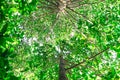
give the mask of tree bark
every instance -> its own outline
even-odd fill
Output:
[[[65,64],[63,58],[63,56],[60,56],[60,57],[59,70],[59,80],[68,80],[67,76],[66,75]]]

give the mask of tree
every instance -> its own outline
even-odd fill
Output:
[[[39,2],[38,3],[38,8],[36,11],[32,12],[30,16],[26,18],[27,17],[22,17],[24,18],[24,22],[20,24],[23,28],[20,30],[23,30],[24,34],[23,38],[21,41],[19,48],[20,49],[16,48],[16,53],[19,53],[18,54],[13,60],[13,62],[10,62],[13,67],[13,71],[16,75],[17,76],[21,76],[22,79],[27,78],[25,79],[48,80],[57,80],[59,76],[59,80],[77,80],[81,79],[85,80],[94,79],[104,79],[106,80],[119,79],[120,67],[119,59],[120,57],[119,50],[120,36],[119,38],[120,33],[119,14],[119,6],[118,1],[108,1],[110,0],[103,1],[97,0],[99,1],[88,0],[90,1],[84,0],[49,0],[43,0]]]
[[[6,0],[2,0],[1,2],[0,0],[0,7],[1,5],[0,10],[0,80],[19,80],[20,78],[21,77],[16,77],[13,72],[12,70],[12,66],[10,64],[10,59],[16,56],[14,52],[14,46],[16,46],[19,42],[18,37],[21,38],[22,38],[22,34],[23,34],[20,30],[19,25],[22,21],[20,14],[21,15],[28,15],[31,11],[35,9],[35,7],[34,7],[36,3],[37,2],[32,2],[35,0],[33,0],[30,2],[29,2],[22,0],[17,1],[15,0],[10,1]],[[29,7],[34,4],[34,6],[32,6],[32,8]]]

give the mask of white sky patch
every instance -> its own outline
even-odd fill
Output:
[[[16,15],[20,16],[20,14],[17,10],[17,12],[15,12],[11,15],[13,16],[17,16]]]
[[[39,46],[43,46],[43,43],[41,42],[39,42]]]
[[[35,37],[33,37],[33,41],[37,41],[37,38]]]
[[[40,53],[36,52],[35,55],[38,55]]]
[[[25,28],[21,25],[17,26],[21,29]]]
[[[50,36],[46,37],[46,41],[48,42],[52,39],[49,37]]]
[[[43,54],[44,53],[39,54],[42,56]]]
[[[120,44],[120,38],[119,36],[118,41]]]
[[[31,0],[26,1],[29,3],[30,3],[33,1]]]
[[[100,63],[99,65],[99,69],[102,69],[102,65]]]
[[[23,40],[26,44],[28,42],[27,39],[28,41],[27,37],[24,36]]]
[[[109,63],[110,65],[110,63],[115,61],[117,57],[117,53],[113,50],[110,50],[109,53],[110,55],[111,53],[110,58],[111,59],[105,59],[107,60],[103,59],[102,62],[104,64],[105,64]]]
[[[102,60],[102,61],[105,65],[108,61],[106,60]]]
[[[63,53],[68,54],[70,54],[70,51],[63,51]]]
[[[73,30],[70,34],[71,39],[75,34],[75,32]]]
[[[31,45],[32,45],[33,40],[31,39],[33,38],[29,38],[28,40],[28,44]]]
[[[120,15],[118,15],[118,18],[120,18]]]
[[[81,70],[79,73],[82,74]]]
[[[31,48],[31,54],[34,50],[34,48]]]
[[[32,45],[32,43],[37,41],[37,38],[36,37],[28,38],[25,36],[24,35],[23,42],[24,42],[28,44],[28,45]]]
[[[55,46],[56,51],[60,53],[61,51],[60,47],[59,46]]]
[[[115,5],[110,4],[110,5],[111,10],[114,6]]]
[[[108,51],[112,54],[111,57],[111,58],[116,59],[117,57],[117,53],[113,50]]]

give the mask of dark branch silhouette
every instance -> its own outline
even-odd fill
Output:
[[[66,8],[70,10],[76,14],[77,14],[82,17],[89,22],[92,23],[86,16],[77,12],[73,9],[67,6]]]
[[[89,60],[96,58],[96,57],[109,49],[109,47],[104,50],[90,57],[85,60],[81,61],[81,62],[70,67],[65,70],[69,70],[80,65],[81,64],[85,63],[88,59]]]
[[[70,5],[71,8],[75,8],[86,5],[90,5],[97,4],[99,2],[96,2],[92,3],[88,3],[76,4],[78,3]]]

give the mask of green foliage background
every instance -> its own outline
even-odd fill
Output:
[[[1,7],[0,8],[0,79],[3,80],[28,80],[26,79],[33,80],[58,80],[59,62],[59,56],[61,53],[66,61],[66,69],[73,65],[85,60],[85,62],[67,72],[68,80],[119,80],[120,78],[120,21],[120,1],[116,0],[106,0],[102,2],[98,0],[95,1],[99,3],[87,5],[74,9],[75,12],[69,9],[66,9],[67,14],[63,14],[58,18],[56,18],[57,15],[54,9],[56,9],[54,5],[52,9],[48,7],[52,5],[46,0],[39,1],[35,0],[14,0],[10,1],[4,0],[0,2]],[[93,56],[105,49],[108,48],[110,49],[93,58]],[[93,0],[89,0],[88,2],[94,2]],[[87,0],[85,0],[84,3],[87,3]],[[92,57],[92,59],[88,59]]]

